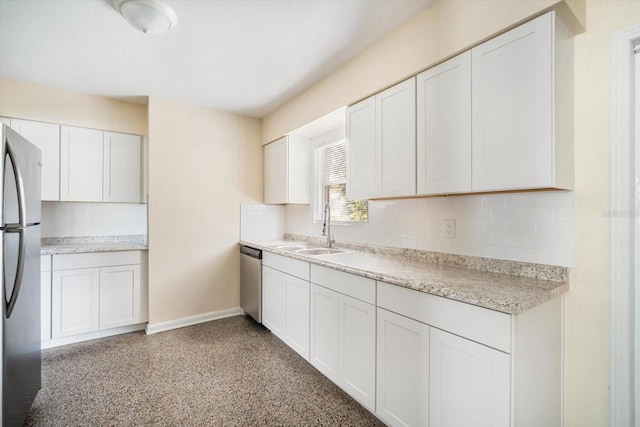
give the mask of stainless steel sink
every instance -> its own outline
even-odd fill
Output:
[[[277,249],[294,252],[296,251],[308,249],[311,247],[307,244],[287,244],[289,245],[284,245],[276,246]]]
[[[296,250],[295,252],[300,254],[307,255],[326,255],[328,254],[343,253],[347,251],[343,249],[333,248],[307,248],[309,249],[304,249]]]

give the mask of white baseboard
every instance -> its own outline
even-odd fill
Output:
[[[51,348],[69,344],[92,340],[122,334],[144,330],[146,324],[142,323],[138,324],[120,327],[99,331],[65,337],[42,341],[41,344],[41,349]]]
[[[146,325],[146,334],[148,335],[198,324],[244,314],[243,310],[239,307],[211,312],[158,323],[150,324]]]

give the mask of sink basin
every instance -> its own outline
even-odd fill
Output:
[[[286,245],[276,246],[276,248],[282,250],[296,252],[294,251],[304,250],[309,248],[309,245],[305,244],[288,244],[290,245]]]
[[[296,250],[295,252],[300,254],[309,255],[326,255],[328,254],[343,253],[347,251],[343,249],[331,248],[307,248],[309,249],[304,249]]]

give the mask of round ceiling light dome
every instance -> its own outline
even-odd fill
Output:
[[[169,30],[175,26],[177,22],[177,17],[174,11],[167,5],[159,0],[113,0],[114,7],[134,28],[146,34],[161,34]]]

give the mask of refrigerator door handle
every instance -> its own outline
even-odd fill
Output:
[[[9,229],[5,230],[5,233],[19,233],[19,244],[17,266],[13,289],[10,298],[6,300],[6,279],[3,274],[3,285],[6,310],[6,319],[10,318],[20,292],[24,270],[25,254],[25,247],[26,245],[24,231],[23,227],[16,229]]]
[[[26,201],[23,178],[18,164],[17,164],[15,155],[12,148],[11,143],[7,139],[6,148],[6,154],[9,158],[11,162],[15,181],[16,184],[18,208],[19,212],[19,227],[27,227]]]

